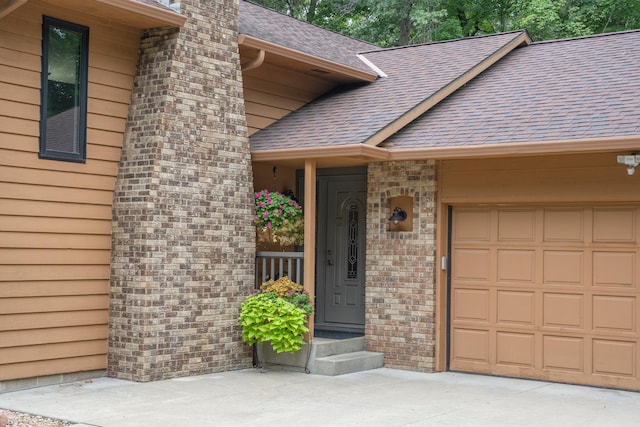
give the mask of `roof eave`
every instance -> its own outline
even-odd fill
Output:
[[[1,19],[16,9],[25,4],[28,0],[0,0],[0,19]]]
[[[73,2],[68,2],[65,6],[74,8],[81,13],[83,7],[91,5],[91,12],[105,18],[110,18],[116,21],[125,23],[135,28],[144,29],[158,27],[181,27],[185,24],[187,17],[181,14],[165,8],[143,3],[133,0],[87,0],[83,2],[77,0]],[[21,6],[27,3],[28,0],[0,0],[0,20]]]
[[[341,75],[356,79],[365,82],[374,82],[379,76],[374,72],[368,72],[346,65],[289,48],[270,42],[245,34],[240,34],[238,38],[238,44],[256,49],[262,50],[298,61]]]
[[[618,151],[640,151],[640,135],[630,136],[582,139],[574,139],[531,142],[522,142],[465,146],[435,147],[396,149],[389,149],[389,159],[393,161],[400,161],[424,159],[459,159],[497,157],[516,157],[532,155],[571,154]]]
[[[446,98],[501,59],[514,49],[522,45],[530,45],[532,41],[526,31],[522,31],[519,35],[492,54],[465,72],[435,93],[431,96],[427,98],[405,113],[379,130],[364,142],[366,144],[376,146],[380,144]]]
[[[185,24],[187,17],[181,14],[162,8],[153,6],[133,0],[93,0],[97,3],[112,8],[117,9],[119,13],[127,13],[142,17],[140,28],[163,27],[181,27]]]
[[[311,147],[289,148],[261,150],[252,151],[251,153],[253,162],[282,161],[291,160],[336,158],[340,157],[345,158],[358,158],[369,162],[389,160],[390,153],[387,149],[369,146],[362,144],[353,144],[349,145],[320,147]]]

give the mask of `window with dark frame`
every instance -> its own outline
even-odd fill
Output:
[[[88,48],[89,28],[75,24],[45,16],[43,20],[42,55],[41,101],[40,140],[39,158],[79,162],[86,162],[86,130],[88,67]]]

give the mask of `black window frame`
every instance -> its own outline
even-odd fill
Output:
[[[86,163],[86,139],[87,117],[88,83],[89,32],[89,27],[47,16],[43,16],[42,33],[42,54],[41,87],[40,131],[39,144],[39,158],[82,163]],[[79,88],[79,95],[78,140],[78,152],[74,153],[49,149],[47,145],[47,124],[48,96],[49,42],[49,30],[52,26],[78,33],[81,37],[80,65],[79,76],[80,81]]]

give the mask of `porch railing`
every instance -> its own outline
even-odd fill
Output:
[[[277,280],[279,278],[286,275],[293,281],[299,284],[303,284],[303,266],[304,252],[299,252],[257,251],[256,256],[255,281],[256,289],[262,283],[271,279]]]

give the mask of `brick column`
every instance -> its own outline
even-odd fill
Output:
[[[147,381],[243,368],[251,365],[250,348],[241,342],[237,318],[241,301],[252,290],[255,248],[252,218],[252,173],[244,110],[237,38],[238,1],[181,0],[182,13],[189,18],[181,30],[154,29],[144,33],[141,43],[141,53],[114,195],[111,270],[108,372],[110,376],[138,381]]]
[[[368,193],[366,283],[365,328],[367,350],[385,353],[385,367],[428,372],[435,369],[435,301],[436,197],[437,185],[434,161],[414,161],[409,162],[391,162],[370,164],[368,168]],[[413,211],[413,230],[409,232],[388,232],[390,211],[389,199],[397,196],[410,196],[414,198]]]

